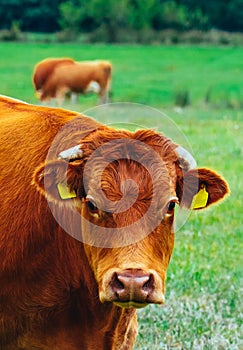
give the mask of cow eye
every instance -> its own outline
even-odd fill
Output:
[[[86,200],[86,202],[90,212],[93,214],[98,213],[98,208],[94,201],[94,200],[89,197],[87,197]]]
[[[93,213],[97,212],[98,210],[97,206],[91,201],[90,200],[87,202],[89,210]]]
[[[167,207],[167,215],[171,215],[173,214],[176,203],[178,203],[178,199],[176,198],[172,198],[169,203]]]
[[[175,207],[175,202],[173,201],[171,201],[168,206],[167,211],[172,211]]]

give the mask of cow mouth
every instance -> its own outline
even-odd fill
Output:
[[[125,302],[120,301],[119,303],[119,301],[113,302],[116,306],[118,306],[122,308],[134,308],[138,309],[146,307],[146,306],[150,304],[148,303],[144,303],[130,300],[128,301],[123,301]]]

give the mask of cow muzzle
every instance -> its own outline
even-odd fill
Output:
[[[112,302],[120,307],[131,308],[131,307],[140,308],[144,307],[151,303],[162,304],[164,303],[164,295],[162,286],[162,282],[158,275],[156,271],[150,270],[149,272],[145,272],[139,269],[125,269],[127,270],[109,272],[104,276],[104,280],[103,287],[100,293],[100,300],[103,302]]]

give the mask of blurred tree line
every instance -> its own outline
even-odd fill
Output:
[[[211,1],[200,0],[91,0],[0,0],[0,29],[7,29],[16,28],[21,31],[26,32],[39,32],[44,33],[65,32],[71,34],[84,33],[100,35],[104,37],[106,41],[113,42],[119,41],[119,36],[121,32],[125,33],[136,32],[138,35],[146,30],[159,31],[170,28],[182,31],[195,29],[205,31],[213,28],[226,31],[237,32],[243,32],[243,0],[209,0]]]

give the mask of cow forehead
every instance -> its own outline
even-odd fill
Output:
[[[92,174],[103,176],[103,181],[120,184],[126,179],[135,179],[138,183],[142,182],[144,187],[151,184],[150,178],[156,183],[155,179],[162,179],[164,183],[170,181],[170,177],[174,175],[170,168],[176,160],[174,149],[174,144],[169,140],[163,136],[150,130],[144,130],[133,133],[125,131],[101,130],[92,135],[92,137],[85,140],[83,144],[84,156],[87,155],[87,161],[85,166],[87,178],[92,180],[96,177]]]
[[[84,175],[84,183],[87,194],[94,198],[95,202],[101,206],[112,211],[122,211],[126,210],[136,203],[136,206],[143,206],[145,211],[147,206],[151,205],[151,201],[155,205],[155,209],[163,206],[168,203],[169,199],[173,194],[171,191],[171,180],[167,168],[162,159],[158,158],[152,161],[141,160],[141,163],[135,160],[121,158],[110,163],[104,162],[100,159],[87,168]],[[85,176],[87,172],[88,178]]]
[[[109,128],[105,128],[100,130],[99,129],[87,136],[82,142],[82,148],[87,158],[93,157],[98,161],[106,160],[106,161],[111,162],[120,159],[134,160],[145,165],[156,161],[159,163],[162,159],[165,161],[171,160],[172,162],[177,160],[177,158],[174,151],[177,146],[169,139],[162,135],[151,130],[139,130],[136,132],[131,132],[124,130],[117,130]]]
[[[137,189],[138,189],[141,196],[145,196],[149,197],[154,190],[158,187],[166,187],[170,182],[170,178],[168,173],[167,168],[163,161],[157,162],[148,162],[138,163],[137,161],[125,159],[120,159],[108,164],[105,164],[103,168],[102,165],[100,171],[100,175],[101,185],[103,190],[109,189],[113,192],[116,188],[116,185],[123,192],[129,192],[131,193]],[[92,186],[97,187],[98,183],[97,181],[92,181]]]
[[[159,147],[163,151],[167,150],[170,145],[172,149],[178,146],[173,143],[173,142],[162,134],[150,129],[143,129],[133,132],[126,130],[115,129],[108,127],[102,126],[90,134],[85,137],[82,142],[87,144],[93,149],[95,149],[101,145],[113,140],[117,140],[117,141],[126,139],[128,141],[137,140],[143,142],[143,144],[154,148]]]

